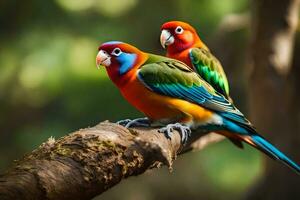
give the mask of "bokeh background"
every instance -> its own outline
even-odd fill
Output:
[[[141,49],[158,54],[164,53],[159,43],[160,25],[169,20],[181,20],[189,22],[195,26],[203,40],[223,64],[231,85],[231,93],[237,106],[247,115],[248,111],[247,92],[248,73],[247,62],[249,47],[249,21],[250,3],[246,0],[99,0],[56,0],[48,1],[32,0],[24,1],[13,0],[0,2],[0,172],[4,172],[14,160],[37,147],[51,136],[58,138],[77,129],[95,125],[99,122],[107,119],[111,121],[142,116],[123,99],[106,75],[104,69],[96,70],[95,58],[99,44],[109,40],[119,40],[134,44]],[[158,199],[240,199],[243,195],[263,174],[263,155],[249,147],[242,151],[227,141],[222,141],[207,148],[200,152],[189,153],[177,159],[172,174],[165,168],[150,171],[138,177],[131,177],[95,199],[153,200]]]

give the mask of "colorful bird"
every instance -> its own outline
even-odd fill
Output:
[[[101,65],[105,66],[108,75],[121,92],[125,99],[140,111],[144,113],[148,118],[143,118],[132,120],[127,120],[122,124],[128,127],[136,125],[141,126],[166,126],[159,130],[165,133],[167,137],[171,137],[172,129],[177,129],[181,134],[184,143],[190,133],[190,129],[195,129],[199,128],[209,131],[214,131],[227,137],[241,145],[242,141],[247,143],[260,150],[272,158],[283,162],[298,172],[300,172],[300,167],[265,139],[257,133],[255,129],[251,124],[237,108],[222,95],[221,95],[197,74],[186,65],[180,61],[165,57],[146,53],[141,51],[135,47],[125,43],[113,41],[105,43],[100,46],[96,61],[98,67]]]
[[[203,79],[213,86],[215,90],[224,95],[226,98],[231,100],[229,94],[229,86],[227,78],[222,66],[218,60],[209,50],[206,45],[202,42],[195,29],[190,25],[184,22],[178,21],[172,21],[163,24],[161,28],[161,33],[160,40],[163,47],[167,49],[167,57],[173,58],[181,61],[188,65],[192,69],[198,73]]]

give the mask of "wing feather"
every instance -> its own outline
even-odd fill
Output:
[[[207,50],[202,48],[192,48],[190,52],[190,56],[193,66],[198,74],[206,81],[213,86],[215,90],[222,94],[228,99],[229,97],[229,86],[227,78],[222,66],[218,60]]]
[[[215,112],[226,118],[231,120],[240,124],[244,127],[253,128],[251,124],[237,108],[222,95],[219,93],[196,73],[191,70],[183,63],[179,61],[170,59],[165,60],[152,63],[148,63],[140,68],[138,72],[138,77],[141,82],[148,88],[153,91],[163,95],[190,101]]]

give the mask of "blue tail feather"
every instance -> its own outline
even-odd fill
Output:
[[[273,145],[257,133],[253,127],[248,127],[243,124],[243,126],[237,123],[223,117],[223,122],[224,128],[230,131],[231,132],[236,133],[242,136],[242,138],[245,137],[250,138],[251,140],[255,145],[254,147],[260,150],[272,158],[276,160],[280,160],[282,162],[286,165],[293,169],[299,174],[300,174],[300,166],[293,161],[280,151]],[[253,145],[250,143],[246,141],[248,140],[243,140],[251,145]]]
[[[259,149],[263,151],[271,157],[276,160],[280,160],[281,161],[288,166],[293,169],[298,173],[300,174],[300,166],[293,161],[280,151],[274,146],[265,139],[259,135],[252,135],[251,138],[254,144],[255,143],[258,147]]]

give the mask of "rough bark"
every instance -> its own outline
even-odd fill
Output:
[[[103,122],[96,126],[80,130],[70,134],[57,140],[50,138],[38,148],[20,160],[15,162],[13,166],[6,172],[0,176],[0,200],[16,199],[20,200],[45,199],[57,200],[62,199],[90,199],[98,195],[119,183],[122,179],[143,173],[148,169],[160,167],[163,163],[171,169],[173,160],[176,158],[177,153],[190,150],[194,148],[202,148],[208,144],[218,141],[223,138],[218,135],[211,134],[205,135],[198,133],[194,133],[190,141],[196,141],[186,145],[186,148],[182,149],[179,132],[175,132],[171,140],[167,139],[164,135],[160,133],[155,129],[127,129],[121,126],[107,122]]]
[[[263,134],[267,135],[270,140],[276,144],[283,144],[279,147],[291,157],[299,163],[300,159],[300,154],[299,150],[300,142],[299,115],[299,102],[294,101],[299,98],[299,91],[296,91],[299,86],[299,74],[295,73],[299,67],[291,64],[293,53],[294,41],[296,29],[298,22],[299,0],[252,0],[252,41],[251,45],[252,53],[252,68],[250,80],[250,102],[251,118],[253,122]],[[300,194],[299,189],[300,181],[299,177],[292,172],[280,167],[278,163],[266,159],[265,175],[262,181],[249,193],[249,199],[300,199]]]

